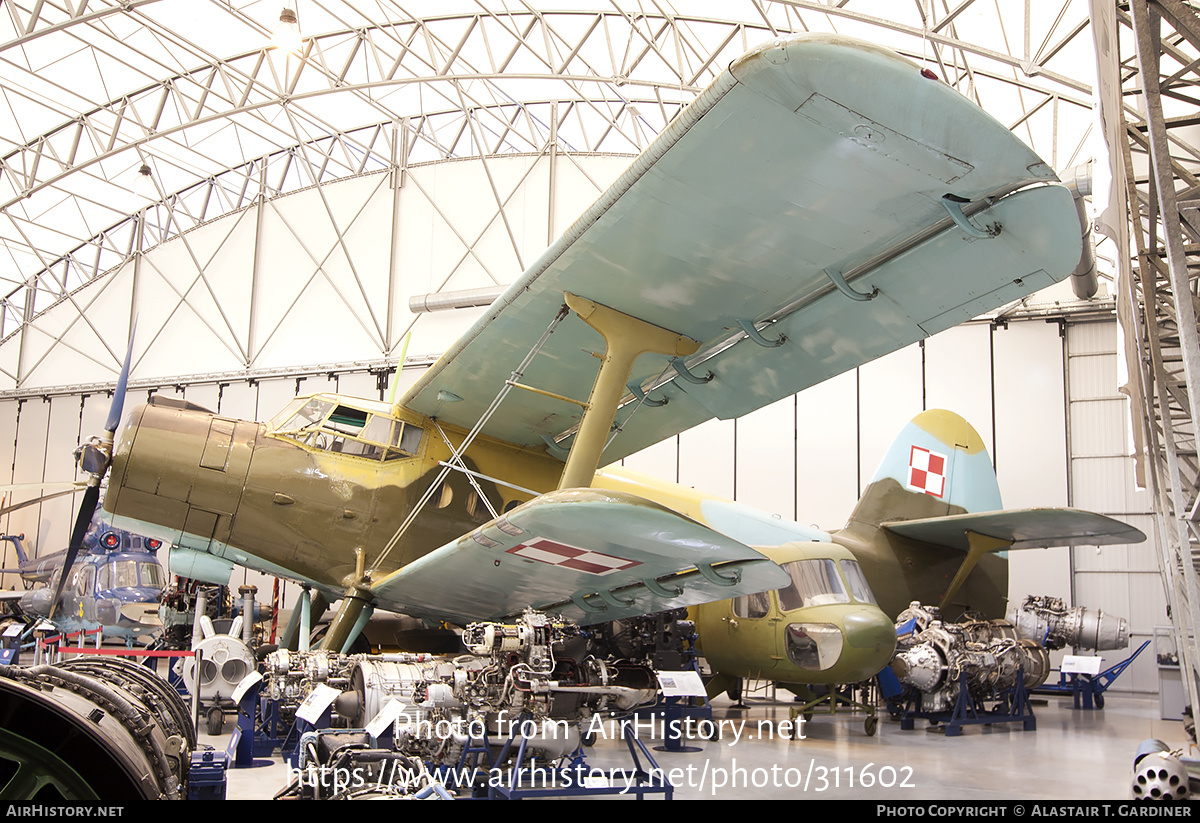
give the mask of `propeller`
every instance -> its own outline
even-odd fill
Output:
[[[100,486],[110,466],[115,433],[121,419],[131,363],[136,324],[135,320],[121,372],[117,382],[104,431],[101,435],[92,437],[76,450],[75,457],[80,470],[89,475],[80,505],[54,596],[51,601],[50,620],[54,617],[72,568],[99,503]]]

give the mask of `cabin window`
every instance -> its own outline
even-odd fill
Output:
[[[794,561],[782,565],[792,579],[792,584],[779,590],[780,607],[784,612],[808,606],[816,606],[851,602],[833,559],[819,558]]]
[[[733,608],[735,616],[742,618],[753,619],[763,618],[768,614],[769,606],[769,596],[767,592],[763,592],[755,594],[737,597],[733,601]]]
[[[469,515],[480,523],[491,519],[492,515],[485,501],[476,489],[472,488],[468,493],[466,503],[466,507]]]

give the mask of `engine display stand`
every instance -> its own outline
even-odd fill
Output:
[[[645,745],[625,722],[622,735],[631,759],[631,768],[593,769],[588,766],[581,746],[572,754],[565,765],[537,765],[527,758],[527,740],[521,738],[515,762],[508,773],[506,785],[489,787],[488,798],[513,800],[534,798],[627,795],[642,800],[648,794],[660,794],[667,800],[673,799],[674,786],[668,781]],[[509,739],[496,762],[504,762],[514,740]]]
[[[1022,679],[1019,675],[1016,687],[1000,691],[997,696],[997,704],[990,710],[983,709],[982,701],[976,701],[971,695],[963,677],[959,677],[957,694],[953,710],[925,711],[920,710],[923,694],[915,689],[906,702],[900,721],[901,730],[914,730],[916,718],[925,718],[935,725],[943,725],[947,737],[961,735],[963,726],[1021,722],[1025,731],[1036,731],[1036,722],[1027,690]]]
[[[1033,691],[1039,694],[1073,695],[1074,709],[1099,710],[1104,708],[1104,693],[1120,675],[1149,645],[1151,641],[1147,640],[1126,659],[1093,676],[1075,673],[1065,674],[1061,672],[1058,684],[1044,684]]]

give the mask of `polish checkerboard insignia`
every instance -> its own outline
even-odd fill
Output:
[[[507,552],[526,559],[598,575],[603,575],[641,565],[640,561],[630,560],[595,551],[572,546],[543,538],[536,538],[507,550]]]
[[[943,497],[945,491],[946,471],[948,456],[914,445],[911,450],[907,485],[909,489],[938,497]]]

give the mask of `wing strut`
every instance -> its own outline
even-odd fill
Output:
[[[540,352],[559,325],[569,315],[569,309],[565,304],[556,314],[539,339],[511,375],[484,413],[464,439],[458,450],[458,454],[465,454],[468,448],[509,393],[523,375],[525,369]],[[443,466],[436,478],[429,486],[371,566],[371,572],[378,569],[434,494],[454,466],[452,464]]]
[[[559,489],[590,487],[620,403],[625,393],[634,362],[643,353],[654,353],[677,357],[693,354],[701,345],[697,341],[568,292],[565,296],[567,305],[585,322],[604,337],[606,348],[602,363],[560,481]]]
[[[989,552],[1000,550],[1012,545],[1013,541],[989,536],[968,530],[966,534],[969,546],[967,554],[941,600],[940,608],[945,609],[947,605],[960,588],[967,577],[981,558]]]

